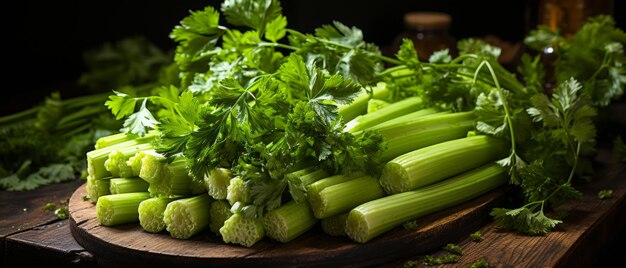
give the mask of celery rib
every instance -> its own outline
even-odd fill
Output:
[[[416,190],[392,195],[365,203],[351,210],[347,219],[345,231],[352,240],[363,243],[391,229],[400,225],[404,222],[466,201],[481,195],[506,183],[507,179],[506,170],[497,164],[493,163],[475,169],[450,179]]]
[[[180,239],[187,239],[201,231],[209,225],[210,221],[210,217],[209,210],[212,199],[208,194],[203,194],[194,197],[173,201],[168,204],[164,212],[164,221],[166,225],[166,229],[172,237]]]
[[[145,231],[153,233],[157,233],[165,230],[166,226],[164,219],[164,213],[168,204],[178,198],[162,198],[156,197],[145,200],[140,203],[138,208],[139,220],[140,224]]]
[[[97,202],[96,207],[96,214],[99,221],[102,225],[109,226],[117,225],[126,223],[137,222],[138,220],[138,208],[140,203],[150,197],[149,193],[125,193],[127,194],[109,195],[100,197]]]
[[[263,220],[260,218],[247,218],[241,214],[235,212],[229,219],[224,222],[224,226],[220,229],[220,233],[224,242],[238,244],[247,247],[251,247],[265,236],[265,230],[263,226]]]
[[[147,192],[148,190],[149,184],[145,181],[141,179],[137,178],[114,178],[110,180],[110,194],[119,194],[137,192]]]
[[[460,173],[503,157],[506,152],[506,144],[502,140],[482,135],[469,137],[445,142],[419,149],[400,156],[387,163],[384,167],[380,182],[384,189],[389,194],[393,194],[408,191],[419,188]]]
[[[306,202],[296,203],[294,200],[284,205],[265,214],[264,219],[264,226],[267,236],[277,241],[284,243],[291,241],[313,227],[317,222],[317,220]]]
[[[384,192],[377,179],[370,176],[364,176],[326,187],[320,191],[311,192],[308,196],[309,202],[316,218],[322,219],[340,214],[368,201],[384,196]]]

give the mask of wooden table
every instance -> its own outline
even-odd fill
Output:
[[[595,177],[600,179],[582,187],[584,195],[582,199],[565,204],[559,208],[570,210],[569,215],[556,231],[544,236],[529,237],[499,230],[491,223],[480,227],[484,240],[478,243],[465,238],[458,241],[449,241],[463,247],[464,254],[458,263],[447,267],[466,267],[479,258],[484,258],[497,267],[605,267],[612,263],[619,263],[625,251],[618,246],[626,244],[626,170],[623,165],[613,164],[599,166]],[[82,182],[76,181],[68,183],[45,186],[33,191],[17,193],[0,191],[0,258],[4,267],[29,267],[33,265],[45,265],[45,267],[99,267],[106,266],[107,261],[98,258],[98,252],[88,252],[72,238],[67,220],[59,220],[50,212],[43,211],[43,206],[47,203],[67,199]],[[614,197],[604,200],[598,200],[597,193],[599,189],[614,189]],[[603,163],[610,162],[610,153],[603,151],[597,157]],[[399,260],[384,267],[403,267],[407,260]],[[444,253],[440,251],[424,253],[437,256]],[[419,259],[419,255],[412,259]]]

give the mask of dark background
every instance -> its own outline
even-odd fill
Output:
[[[3,16],[5,29],[3,41],[10,46],[5,52],[5,82],[2,90],[4,98],[0,99],[0,114],[21,110],[39,102],[52,91],[60,91],[63,96],[75,96],[85,92],[76,89],[75,81],[85,69],[82,59],[82,52],[108,41],[115,41],[132,35],[143,35],[163,49],[171,49],[176,45],[168,37],[170,30],[191,10],[197,10],[207,5],[219,6],[221,1],[180,0],[174,1],[147,1],[92,0],[82,1],[21,1],[11,8],[3,8],[7,16]],[[402,15],[409,11],[442,11],[452,15],[453,19],[450,33],[458,39],[469,37],[482,37],[490,33],[510,42],[520,41],[527,32],[536,22],[535,16],[538,0],[524,0],[502,1],[493,0],[471,1],[454,0],[416,1],[389,0],[385,1],[342,0],[285,0],[282,4],[290,28],[306,32],[335,20],[361,28],[367,41],[375,43],[382,47],[388,46],[396,36],[404,30]],[[615,1],[614,11],[626,10],[624,1]],[[625,23],[624,14],[616,14],[617,23],[623,30]]]

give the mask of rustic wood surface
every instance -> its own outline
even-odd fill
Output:
[[[289,243],[284,244],[264,239],[250,248],[226,244],[218,237],[208,232],[196,236],[190,240],[180,240],[172,238],[166,233],[155,234],[144,232],[138,224],[130,224],[114,227],[101,226],[97,220],[94,205],[81,199],[86,190],[83,185],[70,197],[71,228],[76,240],[89,251],[98,252],[99,256],[111,260],[120,260],[120,264],[131,264],[125,261],[139,262],[148,266],[157,264],[166,265],[205,266],[211,265],[247,267],[251,265],[293,266],[323,266],[330,265],[371,266],[410,256],[442,245],[447,241],[459,238],[471,230],[478,228],[488,221],[487,213],[505,193],[506,189],[502,188],[456,207],[421,218],[417,223],[421,228],[416,231],[410,231],[399,228],[383,235],[365,244],[354,243],[345,237],[332,237],[324,234],[319,228],[311,231]]]

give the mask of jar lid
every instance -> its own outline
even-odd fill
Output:
[[[451,15],[445,13],[435,12],[409,12],[404,15],[404,20],[406,28],[431,30],[444,29],[448,28],[452,20]]]

